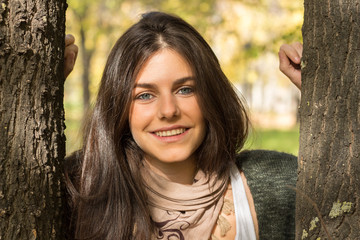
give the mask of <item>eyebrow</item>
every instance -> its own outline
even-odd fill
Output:
[[[181,78],[176,80],[173,85],[180,85],[190,80],[194,81],[196,77],[190,76],[188,77]],[[155,87],[155,85],[150,83],[136,83],[134,87],[135,88],[139,87],[142,88],[154,89]]]

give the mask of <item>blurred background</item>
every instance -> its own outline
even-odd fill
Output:
[[[250,149],[268,149],[291,153],[297,155],[298,149],[299,127],[297,118],[300,93],[278,69],[278,60],[277,53],[282,43],[302,42],[301,31],[303,20],[303,1],[295,0],[145,0],[68,0],[66,31],[74,35],[79,49],[79,53],[74,71],[69,76],[65,84],[65,104],[67,147],[68,154],[80,148],[82,141],[81,130],[83,122],[96,97],[98,87],[107,57],[114,43],[129,26],[138,21],[142,13],[149,11],[162,11],[178,15],[194,26],[203,36],[213,49],[219,59],[225,73],[245,99],[248,106],[252,124],[251,132],[245,148]]]

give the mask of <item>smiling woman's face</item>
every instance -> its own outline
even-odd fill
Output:
[[[175,51],[170,49],[162,49],[151,56],[145,63],[140,70],[136,78],[135,86],[133,90],[131,109],[129,119],[131,132],[135,141],[144,152],[146,160],[152,163],[171,163],[185,161],[194,161],[194,153],[204,139],[205,133],[205,122],[196,97],[195,77],[187,61],[179,54]]]

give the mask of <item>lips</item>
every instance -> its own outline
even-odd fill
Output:
[[[169,137],[179,135],[185,132],[186,130],[186,128],[177,128],[175,129],[159,131],[155,131],[154,134],[159,137]]]

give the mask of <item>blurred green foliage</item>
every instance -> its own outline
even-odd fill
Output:
[[[244,149],[260,149],[275,150],[281,152],[289,153],[298,156],[299,140],[299,127],[295,126],[294,128],[281,130],[282,129],[264,129],[258,128],[254,129],[250,134],[246,143]]]

